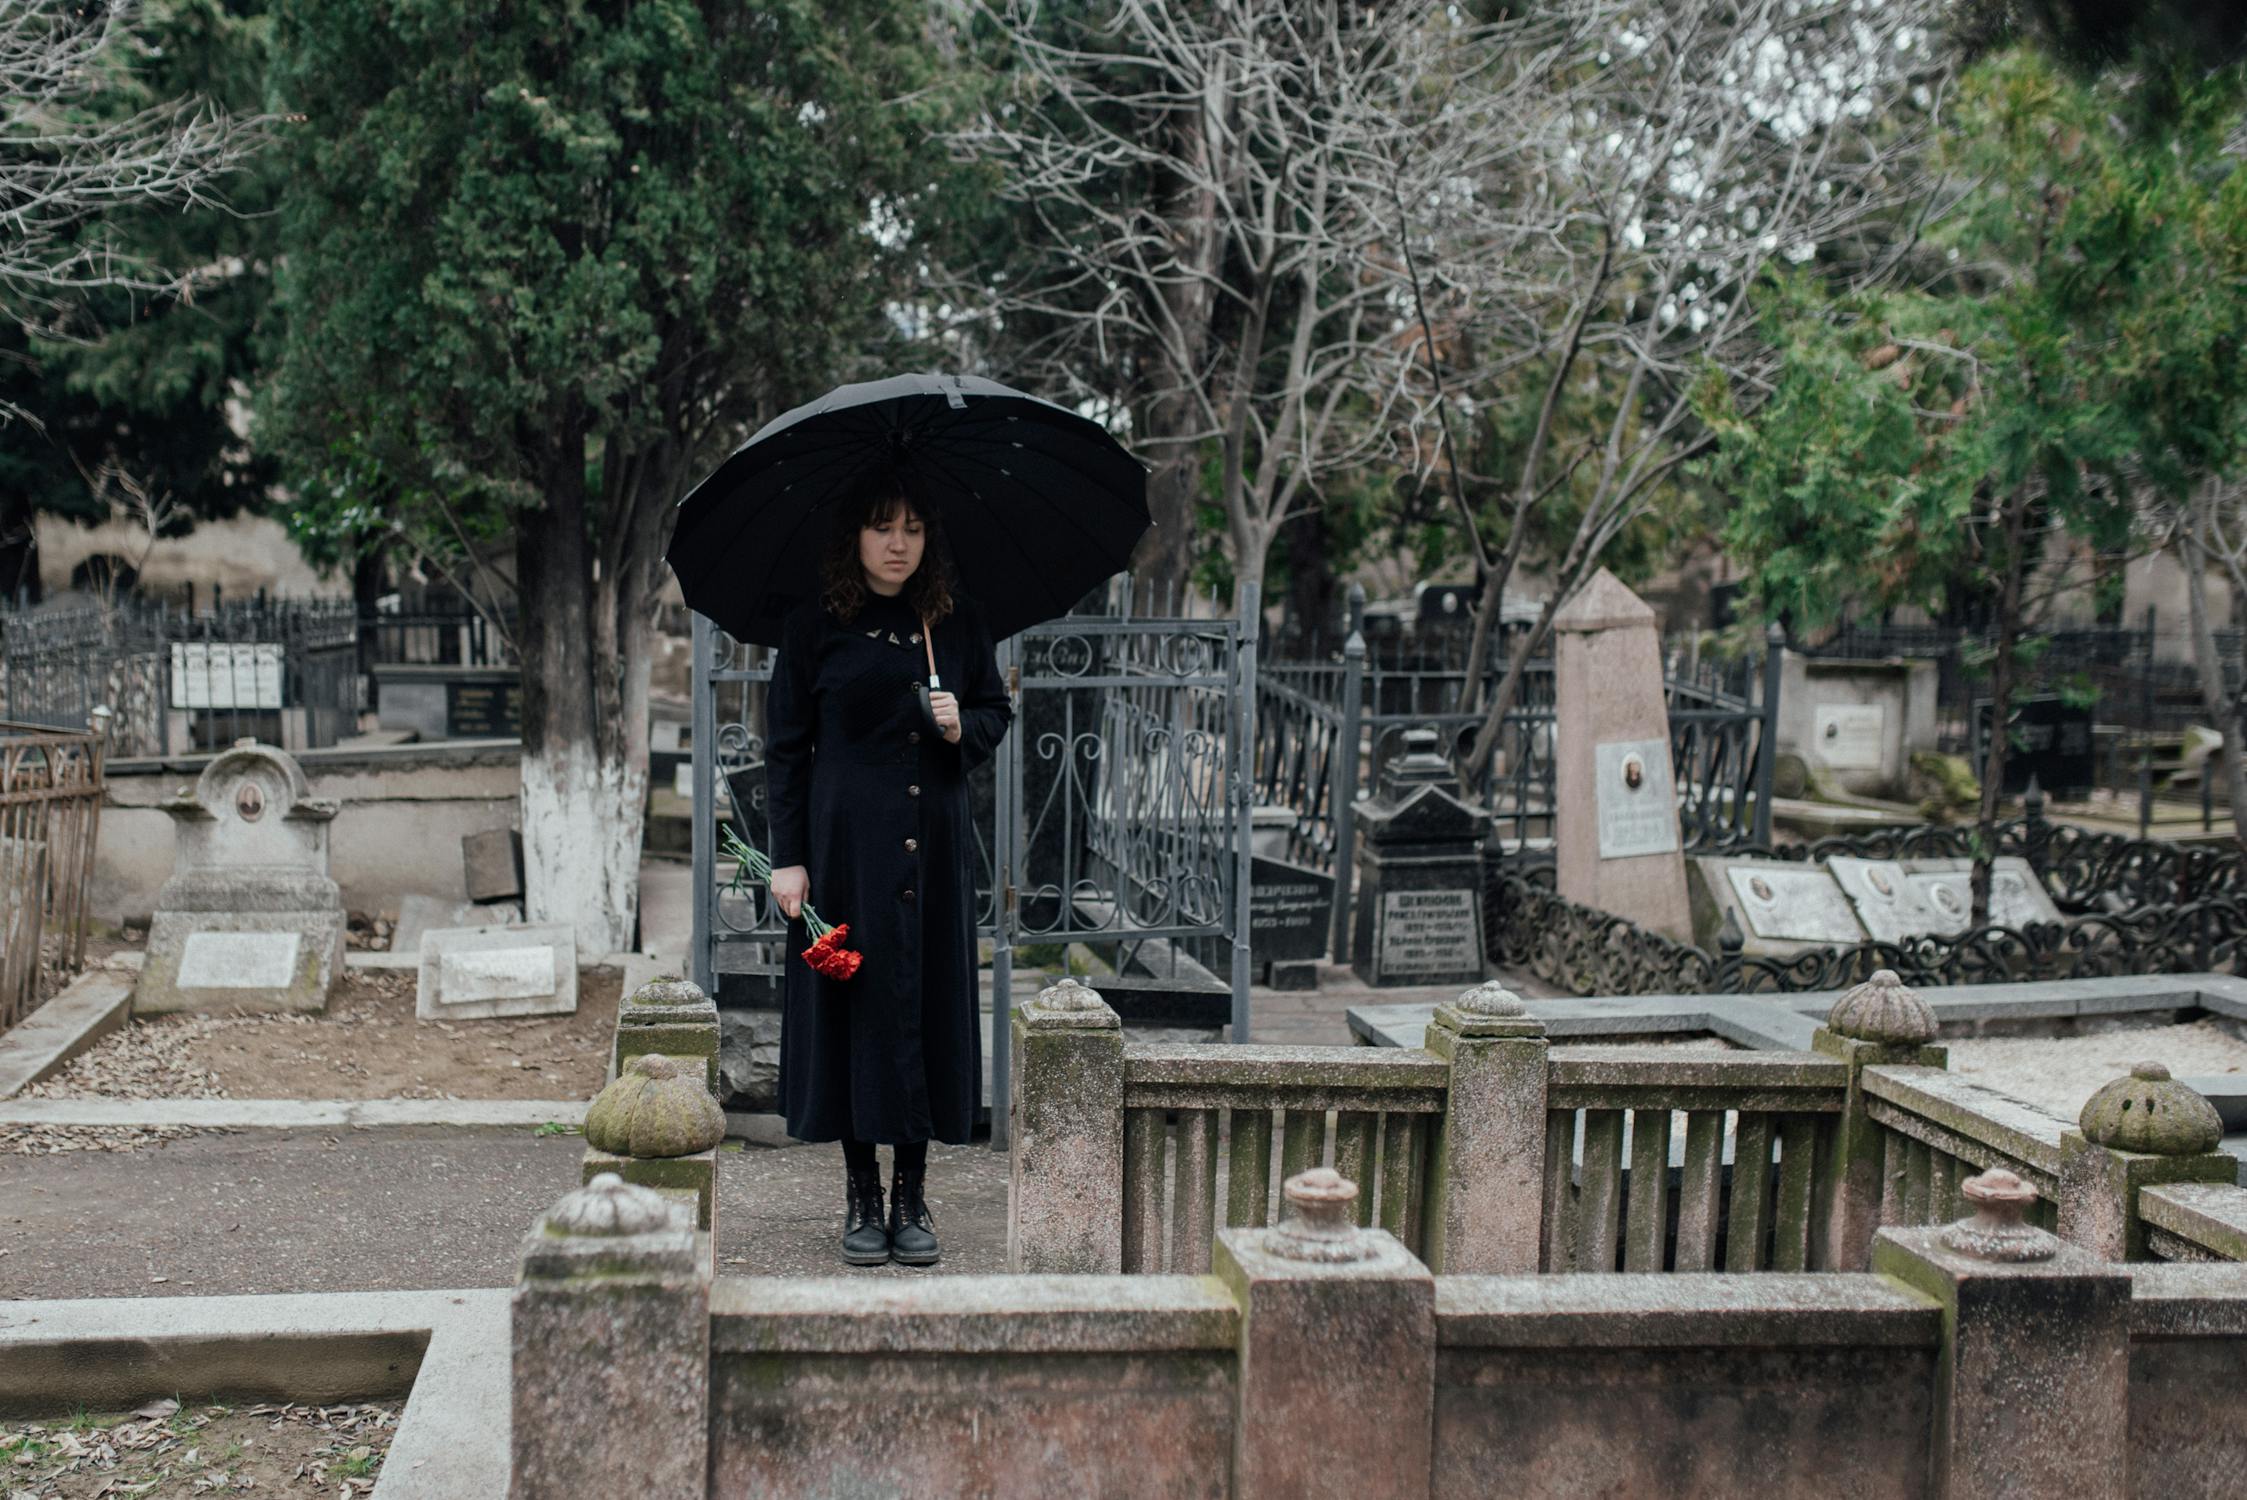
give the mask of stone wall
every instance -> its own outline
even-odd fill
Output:
[[[686,1251],[687,1212],[607,1177],[557,1207],[528,1244],[515,1343],[517,1500],[595,1493],[659,1449],[672,1479],[635,1492],[659,1496],[1065,1494],[1361,1500],[1459,1496],[1952,1497],[2236,1494],[2247,1447],[2237,1371],[2247,1346],[2247,1264],[2122,1268],[2022,1221],[2028,1190],[1998,1170],[1966,1185],[1976,1216],[1947,1227],[1879,1231],[1872,1273],[1434,1277],[1389,1234],[1355,1225],[1356,1185],[1324,1168],[1288,1180],[1286,1217],[1275,1228],[1221,1232],[1211,1276],[1040,1275],[948,1278],[708,1279]],[[637,1342],[617,1314],[626,1292],[667,1298],[658,1331]],[[570,1393],[566,1474],[548,1437],[519,1423]],[[679,1363],[696,1310],[708,1329],[706,1381]],[[651,1429],[645,1398],[659,1390],[671,1415]]]
[[[459,841],[468,834],[513,826],[519,820],[520,750],[511,742],[296,752],[313,796],[340,804],[331,828],[330,876],[338,882],[346,910],[369,916],[396,916],[403,896],[421,894],[455,902],[468,901]],[[89,896],[89,910],[99,921],[147,921],[158,890],[174,870],[174,828],[159,806],[196,779],[210,756],[110,761]]]

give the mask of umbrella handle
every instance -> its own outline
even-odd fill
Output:
[[[933,654],[933,633],[929,622],[924,615],[922,621],[922,640],[926,651],[929,671],[928,686],[932,689],[940,689],[941,686]]]

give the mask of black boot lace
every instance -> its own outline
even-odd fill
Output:
[[[896,1173],[892,1185],[893,1210],[904,1225],[932,1231],[936,1222],[923,1197],[923,1178],[917,1174]]]

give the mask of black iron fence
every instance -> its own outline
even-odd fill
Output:
[[[1472,709],[1463,665],[1382,665],[1355,632],[1333,661],[1263,660],[1256,679],[1255,792],[1260,805],[1287,807],[1295,816],[1287,835],[1287,858],[1336,877],[1331,952],[1340,952],[1351,914],[1353,801],[1372,792],[1412,728],[1434,728],[1447,746],[1463,747],[1480,728],[1484,715]],[[1779,694],[1775,655],[1673,668],[1666,678],[1674,778],[1685,847],[1694,849],[1770,838],[1770,776]],[[1556,805],[1555,733],[1557,716],[1553,662],[1529,661],[1491,760],[1470,794],[1492,813],[1497,843],[1508,855],[1535,857],[1550,844]],[[1484,668],[1485,685],[1494,686],[1506,667],[1502,658]],[[1352,618],[1363,610],[1363,591],[1352,589]]]
[[[1808,949],[1785,957],[1747,956],[1743,935],[1728,923],[1712,950],[1652,932],[1615,914],[1565,900],[1551,888],[1551,871],[1492,864],[1485,882],[1485,924],[1491,960],[1575,993],[1625,995],[1828,991],[1849,987],[1885,967],[1918,986],[1996,983],[2163,973],[2241,973],[2247,927],[2247,853],[2236,847],[2186,846],[2088,830],[2047,820],[2041,796],[2030,797],[2025,816],[1999,825],[1997,854],[2024,858],[2063,915],[2063,921],[2018,927],[1990,924],[1960,932]],[[1727,853],[1817,862],[1838,856],[1878,859],[1972,857],[1974,828],[1913,826],[1882,829],[1780,848],[1745,844]]]
[[[98,705],[114,711],[110,752],[123,756],[175,754],[222,747],[243,736],[300,749],[327,746],[356,731],[361,695],[356,612],[350,600],[233,600],[194,614],[156,601],[128,600],[0,615],[0,717],[36,725],[82,728]]]

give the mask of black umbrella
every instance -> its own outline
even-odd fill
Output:
[[[1065,613],[1098,583],[1123,568],[1148,524],[1144,467],[1097,423],[1049,402],[977,377],[915,374],[844,386],[767,424],[683,499],[668,556],[689,604],[739,639],[778,646],[782,619],[797,602],[817,592],[828,515],[874,468],[893,467],[914,500],[937,512],[948,539],[962,590],[981,605],[996,639]]]

